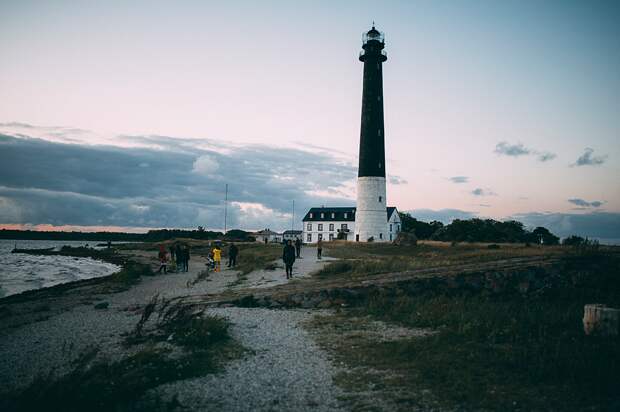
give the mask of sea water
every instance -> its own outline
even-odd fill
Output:
[[[48,287],[63,283],[109,275],[120,270],[120,266],[88,258],[81,258],[65,256],[42,256],[17,253],[10,253],[16,245],[18,249],[35,249],[52,248],[59,249],[65,245],[77,247],[84,246],[88,242],[80,241],[52,241],[30,240],[0,240],[0,298],[30,290]],[[90,243],[91,247],[96,243]]]

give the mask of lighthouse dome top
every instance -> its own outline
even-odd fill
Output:
[[[369,42],[370,41],[376,41],[380,43],[384,43],[384,34],[376,29],[373,25],[371,29],[363,34],[363,43],[365,44]]]

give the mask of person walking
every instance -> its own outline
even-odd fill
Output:
[[[296,258],[301,258],[301,251],[302,243],[300,238],[299,237],[295,240]]]
[[[184,270],[184,266],[183,251],[181,246],[180,243],[176,243],[175,248],[175,253],[177,265],[177,271],[179,272],[183,272]]]
[[[183,256],[183,264],[184,272],[188,272],[189,268],[190,253],[190,249],[189,245],[185,245],[182,252]]]
[[[160,264],[159,271],[158,269],[157,273],[161,273],[162,269],[165,274],[167,273],[167,254],[164,246],[160,245],[159,250],[158,257]]]
[[[322,259],[322,256],[323,242],[320,238],[317,242],[317,259]]]
[[[228,254],[228,268],[234,268],[236,264],[236,260],[238,255],[239,250],[237,246],[233,243],[231,243],[229,247]]]
[[[174,244],[171,244],[169,247],[170,259],[171,263],[175,263],[176,261],[175,252],[175,248]]]
[[[219,245],[216,245],[214,249],[213,250],[213,258],[215,262],[215,272],[220,272],[221,266],[221,250]]]
[[[286,279],[291,279],[293,274],[293,265],[295,261],[296,251],[293,245],[291,240],[288,240],[286,244],[283,249],[283,260],[285,265],[286,275]]]

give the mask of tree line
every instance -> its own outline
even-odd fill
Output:
[[[175,238],[182,238],[206,240],[213,240],[218,239],[234,241],[253,241],[254,239],[250,232],[236,229],[230,230],[224,235],[222,232],[212,231],[208,231],[201,227],[196,230],[172,229],[151,230],[146,233],[104,232],[79,232],[49,231],[19,230],[10,230],[4,229],[0,230],[0,239],[29,240],[51,240],[74,241],[98,241],[103,242],[112,241],[135,242],[155,242],[167,240]]]
[[[457,219],[446,225],[439,221],[425,222],[418,220],[407,213],[400,213],[402,231],[415,234],[418,239],[425,239],[445,241],[470,242],[515,243],[542,243],[548,245],[559,245],[559,238],[544,227],[538,227],[531,231],[526,229],[523,223],[515,220],[503,221],[475,218],[465,220]]]

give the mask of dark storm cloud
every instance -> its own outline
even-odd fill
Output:
[[[600,239],[607,241],[613,240],[617,243],[620,242],[620,213],[598,212],[594,212],[582,214],[558,213],[544,213],[532,212],[512,216],[517,220],[521,221],[530,227],[544,226],[560,237],[566,237],[574,234],[581,236]]]
[[[291,203],[294,198],[298,211],[317,204],[351,204],[347,196],[337,196],[342,184],[353,179],[356,174],[353,166],[336,160],[328,155],[293,149],[255,145],[245,146],[231,146],[210,140],[178,139],[162,136],[133,136],[129,140],[146,144],[150,147],[130,148],[55,143],[44,140],[19,138],[0,134],[0,196],[4,201],[0,216],[0,223],[9,223],[140,226],[194,227],[200,225],[219,228],[223,215],[224,184],[229,183],[229,200],[245,204],[256,204],[255,209],[231,205],[231,223],[245,224],[243,214],[254,216],[263,208],[272,209],[274,213],[262,215],[264,225],[281,225],[284,214],[291,212]],[[329,192],[330,197],[312,195],[313,191]]]
[[[442,209],[438,210],[426,209],[417,209],[409,211],[411,216],[419,220],[429,222],[436,220],[441,222],[445,224],[449,223],[455,219],[469,219],[477,216],[479,214],[477,212],[473,212],[456,209]]]
[[[585,148],[584,153],[577,159],[575,163],[570,166],[595,166],[602,165],[606,160],[608,156],[607,155],[601,156],[593,156],[594,149],[590,148]]]
[[[540,151],[525,147],[522,143],[512,144],[507,143],[509,142],[502,141],[496,145],[494,152],[500,155],[504,155],[512,157],[535,155],[537,156],[537,160],[541,162],[546,162],[552,160],[556,158],[556,154],[546,151],[540,152]]]
[[[573,199],[568,199],[567,201],[577,206],[585,208],[592,207],[598,208],[598,207],[602,206],[604,202],[600,201],[587,201],[583,199],[577,198],[571,198]]]
[[[454,176],[447,179],[451,181],[451,182],[457,184],[466,183],[469,181],[469,177],[465,176]]]

